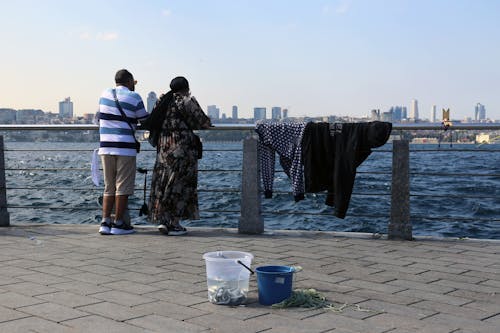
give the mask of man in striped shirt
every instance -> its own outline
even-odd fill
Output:
[[[145,109],[142,98],[134,90],[137,82],[129,71],[122,69],[117,72],[115,76],[116,89],[111,88],[104,91],[100,98],[99,105],[100,154],[103,167],[105,189],[103,197],[102,220],[99,233],[105,235],[118,235],[134,233],[133,226],[123,222],[123,216],[128,204],[128,196],[133,194],[135,185],[136,161],[136,142],[134,134],[137,123],[147,118],[149,115]],[[115,209],[115,220],[111,222],[111,212],[114,205]]]

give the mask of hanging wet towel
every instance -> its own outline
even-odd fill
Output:
[[[98,186],[100,185],[100,181],[102,177],[101,174],[99,167],[99,157],[98,153],[99,149],[94,149],[92,157],[91,168],[92,180],[95,185]]]

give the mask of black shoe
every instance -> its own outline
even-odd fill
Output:
[[[178,225],[172,226],[174,225],[169,225],[167,226],[168,230],[168,235],[173,236],[178,236],[187,234],[187,229],[181,226],[182,225]]]
[[[113,235],[122,235],[135,233],[135,231],[132,225],[128,225],[125,223],[119,224],[121,225],[116,225],[114,222],[111,227],[110,233]]]

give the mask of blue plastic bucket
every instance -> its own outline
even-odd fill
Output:
[[[263,305],[271,305],[282,301],[290,297],[292,290],[293,273],[295,272],[295,268],[288,266],[262,266],[256,268],[258,289],[259,303]]]

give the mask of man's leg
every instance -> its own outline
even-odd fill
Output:
[[[136,160],[135,156],[118,156],[117,159],[116,187],[115,202],[115,220],[111,230],[111,234],[118,235],[128,234],[134,232],[133,226],[128,223],[125,223],[124,219],[128,204],[128,196],[133,194],[135,184]]]
[[[104,219],[110,218],[111,214],[115,201],[115,196],[108,195],[103,197],[102,217]]]
[[[118,195],[117,194],[115,204],[116,202],[115,213],[115,220],[118,221],[123,221],[124,215],[124,213],[128,206],[128,195]]]
[[[115,199],[115,193],[116,189],[115,184],[115,179],[116,175],[115,168],[116,162],[114,157],[109,155],[101,155],[101,159],[103,168],[104,178],[104,184],[105,186],[103,195],[102,212],[102,218],[101,225],[99,229],[99,233],[103,235],[109,235],[111,230],[111,224],[112,222],[110,217],[114,205]]]

